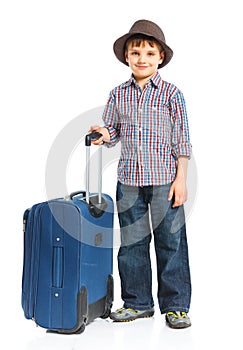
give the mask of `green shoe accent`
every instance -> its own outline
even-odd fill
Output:
[[[189,317],[186,312],[175,311],[171,311],[166,313],[166,322],[168,326],[174,329],[179,329],[186,328],[191,326],[191,322]]]
[[[140,310],[142,311],[131,309],[133,308],[121,308],[111,313],[110,318],[115,322],[126,322],[133,321],[139,318],[148,318],[153,316],[154,314],[154,309],[146,310]]]

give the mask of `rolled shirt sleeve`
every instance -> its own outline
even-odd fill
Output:
[[[173,122],[171,139],[172,153],[175,158],[182,156],[186,156],[190,159],[191,158],[192,150],[190,139],[188,121],[185,101],[183,94],[178,89],[175,95],[171,101],[171,115]]]

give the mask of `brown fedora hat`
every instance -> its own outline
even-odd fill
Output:
[[[153,22],[149,21],[145,19],[140,20],[135,22],[132,26],[128,33],[124,35],[119,38],[114,42],[113,49],[118,60],[128,66],[128,64],[125,59],[125,46],[126,42],[129,38],[135,34],[143,34],[152,37],[157,40],[165,51],[165,57],[162,63],[157,68],[161,68],[165,66],[171,59],[173,55],[173,52],[169,46],[165,42],[165,38],[164,34],[159,26]]]
[[[157,40],[165,51],[165,57],[162,63],[157,68],[161,68],[167,64],[171,59],[173,55],[173,52],[170,47],[166,45],[165,38],[163,32],[159,26],[153,22],[148,20],[137,20],[132,26],[129,32],[116,40],[113,46],[114,52],[119,61],[120,61],[126,65],[128,65],[125,59],[125,45],[127,40],[132,36],[136,34],[143,34],[147,36],[152,37]]]

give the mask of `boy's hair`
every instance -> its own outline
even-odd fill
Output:
[[[164,51],[164,50],[160,43],[154,38],[153,37],[142,34],[135,34],[128,38],[128,39],[125,44],[124,48],[124,52],[128,51],[127,50],[128,44],[131,44],[133,48],[135,46],[140,47],[140,45],[146,41],[152,47],[154,47],[155,43],[157,45],[160,52],[160,53]]]

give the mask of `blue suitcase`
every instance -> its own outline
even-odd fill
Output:
[[[112,198],[106,194],[101,194],[101,183],[99,179],[99,189],[98,194],[89,194],[89,166],[86,166],[86,191],[77,192],[64,199],[56,199],[37,204],[24,212],[24,258],[22,282],[22,307],[26,318],[34,320],[36,324],[49,330],[47,331],[68,334],[81,333],[85,330],[85,326],[97,317],[106,318],[110,315],[113,299],[113,279],[112,275],[113,263],[113,227],[114,207]],[[92,138],[98,137],[96,133],[86,135],[87,164],[89,164],[89,152]],[[101,159],[101,146],[100,151],[100,161]]]

